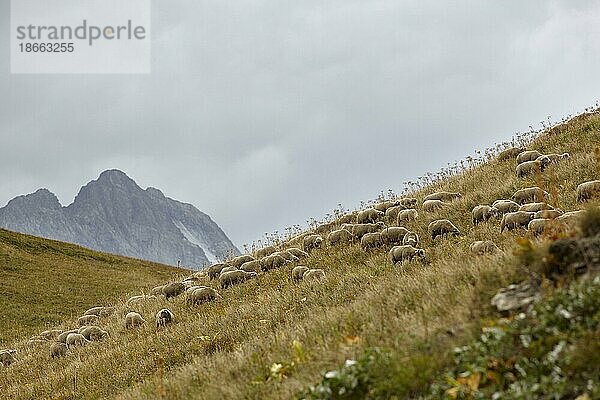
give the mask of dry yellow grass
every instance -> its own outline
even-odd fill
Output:
[[[470,337],[489,308],[489,299],[496,289],[523,274],[512,255],[516,239],[525,232],[500,233],[498,220],[473,228],[470,213],[474,205],[510,197],[515,190],[536,184],[536,178],[518,180],[514,174],[514,161],[493,161],[415,193],[420,200],[427,193],[439,190],[459,191],[465,195],[445,211],[433,214],[421,213],[419,220],[408,226],[418,232],[431,259],[430,265],[413,264],[400,268],[389,265],[386,250],[363,252],[358,245],[316,250],[303,264],[324,269],[328,275],[322,284],[294,284],[290,278],[291,266],[263,274],[243,284],[221,291],[223,300],[195,307],[186,306],[183,297],[170,300],[161,299],[135,307],[124,305],[125,296],[118,297],[118,312],[99,324],[112,334],[109,339],[72,352],[62,359],[50,360],[47,345],[28,349],[24,342],[18,342],[19,361],[1,371],[0,392],[7,399],[56,398],[182,399],[249,398],[287,399],[318,379],[321,372],[339,367],[345,359],[356,357],[364,348],[376,346],[388,349],[397,359],[396,365],[412,364],[425,345],[448,347]],[[595,114],[579,118],[540,138],[530,146],[543,152],[571,152],[571,159],[550,168],[537,183],[559,195],[557,205],[566,210],[576,209],[575,188],[581,182],[597,178],[594,154],[590,149],[600,144],[600,116]],[[150,324],[139,330],[125,331],[123,323],[124,314],[133,309],[149,319],[161,307],[169,307],[176,315],[176,324],[158,331]],[[426,228],[430,220],[449,217],[463,232],[461,237],[432,241],[427,238]],[[418,396],[429,376],[407,376],[405,381],[396,379],[398,397]],[[493,239],[504,251],[502,255],[475,257],[469,254],[469,244],[480,239]],[[423,363],[443,363],[445,355],[440,353],[437,360],[424,356]],[[72,319],[64,321],[63,327],[74,325]],[[427,372],[427,365],[415,370]],[[216,287],[215,281],[205,283]]]

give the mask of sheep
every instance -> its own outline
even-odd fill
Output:
[[[379,233],[366,233],[361,239],[360,243],[363,250],[366,250],[378,247],[382,245],[383,244],[382,235]]]
[[[321,280],[325,278],[325,272],[321,269],[309,269],[303,273],[302,278],[303,281],[317,281]]]
[[[416,209],[412,208],[408,209],[405,209],[400,211],[397,216],[396,222],[398,226],[401,226],[407,223],[414,221],[416,221],[418,217],[418,213]]]
[[[400,204],[401,205],[408,208],[413,208],[417,205],[418,201],[416,198],[402,198],[398,200]]]
[[[239,270],[235,271],[227,272],[219,277],[220,288],[225,289],[233,285],[244,282],[244,281],[253,277],[257,276],[257,272],[249,272]]]
[[[321,247],[323,240],[322,236],[315,234],[313,234],[308,236],[303,239],[303,249],[305,252],[309,253],[313,250]]]
[[[552,210],[555,208],[554,207],[544,202],[534,202],[532,203],[527,203],[520,206],[518,211],[535,212],[533,213],[538,212],[544,210]]]
[[[514,212],[519,210],[519,204],[511,200],[503,199],[499,199],[501,200],[497,200],[492,203],[492,207],[496,208],[498,210],[500,214],[505,214],[510,212]]]
[[[550,198],[550,194],[547,192],[536,186],[519,190],[514,193],[511,199],[517,203],[522,204],[536,202],[542,202]]]
[[[451,202],[459,199],[463,196],[459,193],[442,191],[440,192],[433,193],[424,197],[424,202],[431,200],[439,200],[445,202]]]
[[[423,202],[422,209],[425,212],[435,212],[440,210],[449,204],[439,200],[427,200]]]
[[[527,230],[533,234],[534,236],[541,235],[547,229],[549,225],[553,220],[551,219],[537,219],[533,218],[528,224],[527,226]]]
[[[561,154],[552,153],[552,154],[543,155],[537,158],[537,160],[540,160],[545,157],[549,159],[550,163],[556,163],[560,161],[560,160],[564,160],[570,158],[570,154],[569,153],[565,153]]]
[[[154,296],[162,295],[162,290],[164,285],[160,285],[162,286],[157,286],[151,289],[150,294],[151,295],[156,295]]]
[[[78,333],[78,329],[73,329],[75,330],[70,330],[63,332],[60,334],[58,336],[56,340],[58,342],[66,343],[66,339],[70,333]]]
[[[166,309],[162,309],[158,312],[157,312],[155,320],[156,320],[156,326],[157,328],[161,327],[165,327],[170,324],[174,322],[174,315],[170,310],[165,308]]]
[[[442,219],[440,220],[436,220],[432,222],[428,225],[428,231],[431,235],[432,240],[439,236],[444,236],[449,234],[454,235],[460,235],[459,229],[450,221],[446,219]]]
[[[53,329],[51,330],[47,330],[40,333],[39,336],[46,340],[56,340],[56,339],[62,332],[62,330],[57,329]]]
[[[146,321],[142,316],[142,315],[136,312],[130,312],[126,314],[125,321],[125,328],[128,329],[140,326],[146,323]]]
[[[89,309],[83,314],[84,316],[91,315],[95,315],[99,317],[103,317],[111,315],[115,310],[115,308],[113,307],[109,307],[97,306],[99,307],[94,307]]]
[[[280,255],[286,260],[286,261],[291,263],[299,261],[299,257],[296,256],[286,249],[287,250],[283,250],[276,253]]]
[[[425,250],[416,248],[410,245],[403,245],[401,246],[395,246],[389,251],[388,256],[389,261],[394,265],[398,263],[402,263],[405,261],[411,261],[418,257],[418,258],[425,259]]]
[[[6,367],[7,366],[11,365],[12,363],[16,362],[16,357],[17,351],[13,349],[3,349],[5,350],[0,350],[0,364]]]
[[[56,342],[51,345],[50,350],[50,354],[52,358],[57,358],[62,357],[66,355],[68,351],[68,347],[64,343],[58,342]]]
[[[414,232],[411,231],[407,232],[402,241],[402,245],[411,245],[415,247],[419,244],[420,240],[418,235]]]
[[[219,276],[223,275],[223,274],[231,271],[235,271],[239,269],[238,268],[234,266],[229,266],[224,268],[223,268],[220,273]]]
[[[181,294],[185,291],[185,286],[183,283],[179,282],[172,282],[174,283],[170,283],[163,286],[162,293],[165,297],[166,299],[170,299],[170,298],[179,296]]]
[[[212,265],[206,269],[209,279],[214,279],[218,277],[221,272],[222,269],[227,267],[230,265],[226,263],[218,263]]]
[[[550,209],[546,210],[542,210],[535,212],[534,219],[554,219],[564,214],[561,210],[557,209]]]
[[[81,346],[85,346],[89,341],[81,334],[77,333],[71,333],[67,336],[66,341],[66,345],[69,349],[73,347]]]
[[[353,224],[357,222],[357,213],[351,213],[343,215],[338,219],[338,223],[342,224],[345,223],[351,223]]]
[[[537,159],[538,157],[543,156],[543,154],[536,150],[527,150],[529,151],[524,151],[519,154],[518,155],[516,160],[518,165],[524,162],[533,161]]]
[[[559,221],[568,227],[574,227],[578,223],[580,218],[584,215],[585,211],[586,210],[579,210],[577,211],[573,211],[567,212],[560,216],[555,219]]]
[[[382,222],[378,222],[373,224],[356,224],[352,226],[351,232],[355,238],[359,240],[367,233],[372,233],[380,231],[385,228],[385,224]]]
[[[385,213],[381,211],[377,210],[373,208],[369,208],[359,212],[357,218],[357,223],[361,224],[368,223],[375,223],[379,221],[384,217]]]
[[[351,243],[353,239],[353,236],[351,232],[345,229],[340,229],[330,232],[327,236],[326,241],[330,246],[334,246],[340,244],[344,244]]]
[[[291,247],[287,249],[287,251],[299,259],[305,258],[309,257],[309,254],[306,252],[298,248],[294,247]]]
[[[98,321],[99,317],[95,315],[84,315],[86,316],[79,317],[77,321],[78,326],[81,327],[86,325],[90,325]]]
[[[388,221],[396,221],[397,219],[398,214],[404,210],[406,210],[406,207],[401,205],[397,205],[386,210],[385,213],[385,217],[386,217]]]
[[[533,174],[542,173],[551,162],[549,158],[545,156],[543,156],[538,159],[533,161],[527,161],[520,164],[516,167],[515,171],[518,178],[524,178]]]
[[[251,261],[255,259],[253,256],[249,254],[245,254],[234,258],[228,261],[228,264],[237,268],[238,269],[246,262]]]
[[[255,251],[254,256],[255,254],[255,259],[260,259],[265,257],[277,251],[276,247],[272,245],[261,248]]]
[[[315,233],[323,235],[329,232],[334,228],[337,223],[337,222],[333,221],[335,222],[324,223],[320,225],[317,226],[314,230]]]
[[[197,305],[206,302],[212,301],[221,298],[220,294],[214,289],[207,287],[203,287],[195,290],[188,296],[187,300],[188,304]]]
[[[524,151],[524,149],[519,147],[513,147],[505,150],[500,153],[499,153],[497,157],[498,161],[505,161],[516,158],[518,155]]]
[[[99,341],[104,339],[108,337],[109,335],[108,333],[97,326],[89,326],[78,332],[86,339],[90,341]]]
[[[486,205],[479,205],[474,207],[472,211],[472,221],[475,226],[482,222],[488,221],[492,218],[499,216],[500,212],[497,208],[492,206]]]
[[[261,267],[262,271],[268,271],[279,268],[287,263],[287,261],[284,257],[277,253],[275,253],[271,255],[266,257],[261,260]]]
[[[248,272],[258,272],[261,268],[262,263],[262,259],[260,260],[255,260],[244,263],[239,269]]]
[[[396,200],[389,200],[387,201],[383,201],[375,205],[373,208],[377,210],[385,213],[388,209],[392,207],[399,206],[400,202]]]
[[[600,198],[600,180],[595,180],[591,181],[585,182],[577,186],[576,192],[577,194],[577,202],[584,202],[593,199]]]
[[[312,232],[304,232],[294,236],[286,241],[286,244],[292,246],[298,246],[302,247],[303,242],[304,238],[313,234]]]
[[[154,295],[140,295],[136,296],[133,296],[129,298],[126,302],[127,305],[131,305],[138,304],[145,301],[151,300],[155,300],[158,298]]]
[[[489,240],[483,241],[475,241],[470,245],[470,249],[471,253],[478,255],[489,254],[494,254],[500,252],[500,250],[497,245],[493,242]]]
[[[534,212],[518,211],[516,212],[508,213],[503,216],[501,223],[501,234],[505,229],[512,230],[517,229],[521,227],[527,227],[529,223],[533,218],[535,214]]]
[[[294,282],[298,282],[303,279],[303,274],[310,269],[304,266],[297,266],[292,269],[291,276],[292,274],[292,279]]]
[[[381,239],[384,245],[392,245],[401,244],[403,239],[408,232],[408,229],[401,227],[387,227],[380,232]],[[362,244],[362,238],[361,240],[361,246]]]

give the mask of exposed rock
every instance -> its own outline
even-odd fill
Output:
[[[500,311],[508,311],[523,308],[538,300],[540,296],[540,290],[538,285],[530,281],[525,281],[519,284],[513,284],[499,290],[496,295],[492,298],[491,303],[494,306]]]

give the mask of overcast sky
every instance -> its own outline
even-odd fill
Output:
[[[123,170],[143,187],[155,186],[170,197],[190,203],[212,216],[239,247],[269,232],[325,215],[339,203],[351,208],[389,188],[400,192],[403,182],[506,139],[551,115],[555,119],[594,104],[600,95],[600,1],[398,1],[333,0],[321,1],[198,1],[153,1],[152,70],[151,75],[11,75],[9,56],[9,0],[0,0],[0,109],[0,207],[15,196],[46,187],[57,194],[64,206],[72,202],[79,188],[109,167]]]

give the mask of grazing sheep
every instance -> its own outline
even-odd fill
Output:
[[[234,258],[230,260],[229,259],[228,265],[236,267],[238,270],[245,262],[252,261],[255,259],[252,255],[246,254]]]
[[[337,221],[332,221],[334,222],[324,223],[318,226],[314,229],[315,233],[322,235],[323,235],[329,232],[334,228],[337,223]]]
[[[174,319],[174,315],[170,310],[165,308],[166,309],[161,309],[156,315],[156,326],[157,328],[161,327],[165,327],[170,324],[173,323]]]
[[[60,333],[56,340],[57,342],[66,343],[66,339],[70,333],[78,333],[78,329],[73,329],[75,330],[71,330]]]
[[[287,260],[283,256],[278,253],[275,253],[266,257],[261,260],[261,268],[264,272],[279,268],[286,264]]]
[[[586,210],[577,210],[579,211],[575,211],[567,212],[557,218],[556,219],[568,227],[575,227],[579,221],[580,218],[584,215],[585,211]]]
[[[442,209],[449,204],[447,203],[446,203],[441,200],[425,200],[422,206],[422,210],[425,212],[434,212],[438,211]]]
[[[299,257],[296,256],[286,249],[286,250],[279,251],[277,254],[281,255],[287,262],[291,263],[299,261]]]
[[[411,245],[415,247],[419,244],[420,240],[419,236],[414,232],[410,231],[404,236],[404,237],[402,241],[402,245]]]
[[[536,150],[527,150],[529,151],[524,151],[520,153],[517,157],[517,164],[520,164],[524,162],[537,160],[536,159],[539,157],[544,155],[543,154]]]
[[[503,216],[501,223],[501,234],[505,229],[512,230],[517,229],[522,227],[526,228],[531,220],[534,218],[535,212],[518,211],[516,212],[508,213]]]
[[[381,239],[384,245],[391,245],[402,244],[403,239],[408,232],[409,232],[407,228],[401,227],[387,227],[380,232]],[[361,246],[362,244],[362,238],[361,240]]]
[[[257,272],[261,269],[262,261],[263,260],[254,260],[244,263],[239,269],[247,272]]]
[[[303,276],[304,273],[310,269],[304,266],[297,266],[293,268],[291,273],[293,281],[296,282],[302,280]]]
[[[6,367],[7,366],[11,365],[12,363],[16,362],[16,355],[17,351],[13,349],[3,349],[5,350],[0,350],[0,364]]]
[[[407,223],[414,221],[416,221],[418,217],[418,213],[416,209],[412,208],[408,209],[405,209],[400,211],[397,216],[396,222],[398,226],[401,226]]]
[[[69,349],[73,347],[82,346],[86,345],[89,341],[81,334],[77,333],[70,333],[67,337],[65,343],[66,341],[66,345]]]
[[[471,253],[478,255],[489,254],[494,254],[500,252],[500,250],[497,245],[493,242],[489,240],[483,241],[475,241],[470,245],[470,249]]]
[[[373,224],[356,224],[352,226],[351,232],[355,238],[360,240],[364,234],[377,232],[382,230],[385,228],[385,224],[382,222],[378,222]]]
[[[395,246],[389,251],[388,256],[389,261],[394,265],[407,261],[409,262],[418,257],[423,260],[425,257],[425,251],[422,249],[418,249],[410,245],[403,245],[401,246]]]
[[[140,326],[144,324],[146,322],[142,316],[142,315],[136,312],[128,312],[125,318],[125,328],[128,329]]]
[[[302,247],[303,242],[304,238],[308,236],[314,234],[310,232],[303,232],[301,233],[296,235],[286,241],[286,244],[292,246],[297,246]]]
[[[309,253],[313,250],[321,247],[323,240],[323,238],[319,235],[315,234],[307,236],[303,240],[303,250],[308,253]]]
[[[145,301],[154,300],[158,298],[154,295],[139,295],[137,296],[133,296],[128,299],[126,303],[128,305],[132,305],[141,303]]]
[[[577,194],[577,201],[582,202],[593,199],[600,198],[600,180],[595,180],[591,181],[585,182],[577,186],[576,192]]]
[[[261,248],[255,251],[255,260],[260,259],[272,254],[273,253],[277,251],[276,247],[272,245]]]
[[[348,223],[353,224],[357,222],[357,213],[351,213],[341,216],[338,220],[338,222],[341,224]]]
[[[325,278],[325,272],[321,269],[310,269],[306,271],[305,271],[302,277],[303,282],[304,281],[319,281]]]
[[[439,236],[444,236],[449,234],[452,235],[460,235],[460,231],[453,223],[446,219],[442,219],[440,220],[436,220],[432,222],[428,225],[428,231],[431,235],[432,240]]]
[[[400,204],[401,205],[408,208],[413,208],[417,205],[418,201],[416,198],[402,198],[398,200]]]
[[[89,309],[83,314],[84,316],[91,315],[95,315],[100,317],[103,313],[105,309],[105,307],[101,306],[97,306],[99,307],[94,307]]]
[[[377,210],[385,213],[388,209],[392,207],[399,206],[400,202],[396,200],[389,200],[387,201],[383,201],[375,205],[373,208]]]
[[[57,342],[51,345],[50,350],[50,354],[52,358],[57,358],[62,357],[66,355],[68,351],[68,348],[65,343]]]
[[[334,246],[340,244],[344,244],[351,243],[353,239],[353,236],[351,232],[345,229],[339,229],[333,231],[329,233],[326,239],[327,243],[331,246]]]
[[[253,277],[257,276],[257,272],[249,272],[239,270],[228,272],[219,277],[220,288],[225,289],[236,284],[241,283]]]
[[[496,208],[498,210],[500,214],[505,214],[511,212],[515,212],[519,210],[519,204],[511,200],[503,199],[499,199],[501,200],[496,200],[492,205],[492,207]]]
[[[543,156],[539,159],[532,161],[527,161],[517,165],[516,170],[516,174],[518,178],[524,178],[531,175],[538,173],[542,173],[545,169],[551,162],[549,158],[545,156]]]
[[[555,209],[550,209],[546,210],[542,210],[535,212],[534,219],[554,219],[564,214],[561,210]]]
[[[543,202],[550,198],[550,194],[547,192],[536,186],[522,189],[515,192],[512,197],[512,200],[519,204],[522,204],[536,202]]]
[[[174,283],[170,283],[163,286],[162,293],[165,297],[165,298],[169,299],[173,297],[176,297],[183,293],[186,289],[184,284],[180,282],[172,282]]]
[[[160,285],[162,286],[157,286],[151,289],[150,294],[155,296],[162,295],[162,290],[164,285]]]
[[[504,161],[512,159],[515,159],[518,155],[524,151],[524,149],[519,147],[513,147],[505,150],[500,153],[499,153],[497,157],[498,161]]]
[[[214,289],[207,287],[203,287],[195,290],[188,296],[187,300],[188,304],[196,305],[215,300],[221,297],[218,292]]]
[[[108,333],[97,326],[88,326],[79,332],[83,337],[89,341],[99,341],[108,338],[109,334]]]
[[[398,214],[404,210],[406,210],[406,207],[401,205],[397,205],[386,210],[385,215],[388,221],[396,221],[397,219]]]
[[[62,330],[57,329],[53,329],[51,330],[47,330],[40,333],[39,336],[46,340],[56,340],[56,339],[62,332]]]
[[[545,157],[549,159],[550,163],[556,163],[560,161],[560,160],[564,160],[570,158],[570,154],[569,153],[565,153],[561,154],[551,153],[553,154],[549,154],[538,157],[537,160],[540,160]]]
[[[552,210],[555,208],[554,207],[544,202],[535,202],[533,203],[527,203],[520,206],[518,211],[534,212],[538,212],[544,210]]]
[[[424,197],[424,202],[426,202],[430,200],[439,200],[445,202],[451,202],[459,199],[463,196],[459,193],[442,191],[440,192],[433,193]]]
[[[490,219],[499,216],[500,212],[497,208],[492,206],[486,205],[479,205],[474,207],[472,211],[472,221],[475,226],[482,222],[488,221]]]
[[[527,230],[536,236],[543,234],[546,230],[551,222],[554,220],[550,219],[536,219],[534,218],[529,222],[527,226]]]
[[[85,326],[86,325],[90,325],[98,321],[99,317],[95,315],[84,315],[86,316],[79,317],[77,321],[79,327]]]
[[[238,268],[233,266],[229,266],[222,269],[219,275],[220,276],[225,273],[232,271],[234,271],[238,270]]]
[[[382,235],[379,233],[366,233],[361,239],[360,243],[363,250],[366,250],[378,247],[382,245],[383,245]]]
[[[291,247],[287,249],[287,251],[299,259],[305,258],[309,257],[309,254],[306,252],[298,248],[294,247]]]
[[[373,208],[369,208],[359,212],[357,217],[357,221],[359,224],[370,223],[375,223],[381,220],[385,216],[384,212],[377,210]]]
[[[222,269],[228,267],[229,265],[225,263],[218,263],[212,265],[206,269],[209,279],[213,279],[217,278],[220,274]]]

